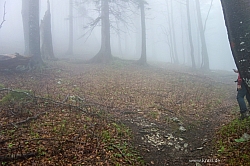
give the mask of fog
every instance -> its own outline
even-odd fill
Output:
[[[171,62],[170,51],[168,44],[167,35],[170,30],[175,32],[177,48],[177,54],[179,59],[179,63],[184,65],[191,66],[189,42],[188,37],[186,6],[185,1],[177,0],[172,1],[173,8],[172,12],[174,21],[174,25],[170,27],[168,22],[170,11],[167,10],[167,1],[169,5],[170,0],[148,0],[146,15],[147,51],[147,57],[148,61]],[[67,57],[88,59],[94,56],[100,48],[101,42],[100,43],[101,35],[100,26],[98,26],[90,33],[84,36],[87,31],[84,27],[89,23],[89,19],[98,15],[95,11],[94,5],[74,5],[74,42],[74,55],[67,55],[66,52],[68,47],[69,37],[69,22],[67,18],[69,17],[69,2],[65,0],[51,0],[52,32],[54,51],[57,58]],[[215,70],[230,70],[235,67],[233,58],[228,41],[226,29],[221,6],[220,0],[214,0],[208,16],[211,0],[200,1],[203,26],[207,17],[205,34],[210,64],[210,69]],[[141,43],[140,16],[139,9],[131,5],[131,11],[137,11],[134,13],[127,13],[127,24],[119,23],[120,38],[115,31],[111,31],[111,48],[113,56],[125,59],[140,59]],[[23,55],[24,49],[24,42],[22,20],[21,10],[22,4],[21,0],[6,0],[6,13],[5,17],[6,21],[0,31],[0,54],[13,53],[17,52]],[[190,0],[191,11],[192,35],[197,66],[199,68],[201,61],[200,53],[201,49],[195,4],[194,0]],[[40,3],[40,18],[42,18],[47,8],[47,1],[43,0]],[[4,10],[3,5],[5,0],[0,0],[0,21],[1,23]]]

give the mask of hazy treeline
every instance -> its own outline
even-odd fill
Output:
[[[201,53],[202,51],[201,36],[197,11],[197,0],[147,0],[145,5],[146,43],[146,53],[148,61],[152,61],[175,62],[174,56],[178,57],[178,63],[190,66],[192,65],[190,42],[188,26],[187,3],[189,4],[192,42],[193,46],[193,55],[195,60],[196,68],[200,68],[204,60]],[[56,57],[77,57],[88,59],[97,54],[101,46],[101,22],[97,23],[95,28],[92,30],[90,25],[100,15],[100,8],[94,3],[81,3],[85,0],[67,0],[63,1],[57,0],[50,0],[51,8],[52,32],[54,51]],[[209,60],[209,65],[210,69],[214,69],[231,70],[234,66],[233,58],[230,51],[220,1],[216,0],[203,0],[199,2],[200,8],[201,18]],[[116,20],[110,13],[110,22],[111,28],[110,32],[111,50],[113,56],[120,57],[126,59],[139,59],[141,55],[141,45],[142,41],[141,30],[141,14],[138,6],[125,3],[125,9],[119,8],[120,14],[122,19]],[[6,20],[0,31],[0,53],[11,53],[18,52],[24,54],[24,46],[22,18],[21,14],[22,6],[21,0],[6,0]],[[69,22],[72,16],[73,26],[73,56],[68,54],[70,30]],[[40,19],[42,19],[47,8],[47,1],[40,1]],[[4,0],[0,0],[0,19],[2,17]],[[111,11],[113,9],[118,11],[118,7],[114,3],[109,6]],[[71,2],[73,9],[70,15],[70,6]]]

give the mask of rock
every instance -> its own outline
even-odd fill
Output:
[[[168,142],[168,146],[172,146],[173,144],[174,143]]]
[[[183,132],[187,130],[182,126],[181,127],[180,125],[179,130]]]
[[[250,135],[246,133],[244,133],[241,138],[237,139],[235,139],[235,142],[241,143],[239,142],[245,142],[250,140]]]
[[[184,143],[184,148],[187,148],[188,147],[188,143]]]
[[[242,137],[243,138],[247,141],[250,140],[250,135],[246,133],[244,133]]]
[[[178,144],[175,144],[175,149],[178,150],[182,147]]]
[[[180,122],[180,121],[177,117],[174,117],[170,119],[173,120],[175,122]]]

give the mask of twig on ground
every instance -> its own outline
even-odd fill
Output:
[[[112,144],[113,147],[119,151],[119,152],[124,158],[128,163],[132,165],[132,163],[123,153],[117,146],[113,145]]]
[[[27,154],[20,154],[12,156],[0,156],[0,161],[4,162],[9,161],[20,159],[25,159],[36,156],[37,155],[39,154],[37,153],[29,153]]]

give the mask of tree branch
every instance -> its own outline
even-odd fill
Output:
[[[203,30],[205,33],[206,28],[206,24],[211,10],[213,4],[213,0],[211,0],[211,1],[208,13],[207,12],[207,17],[206,17],[204,26]]]
[[[5,21],[6,9],[6,0],[4,3],[4,10],[3,19],[0,25],[0,29],[1,29],[3,24],[6,20]]]

